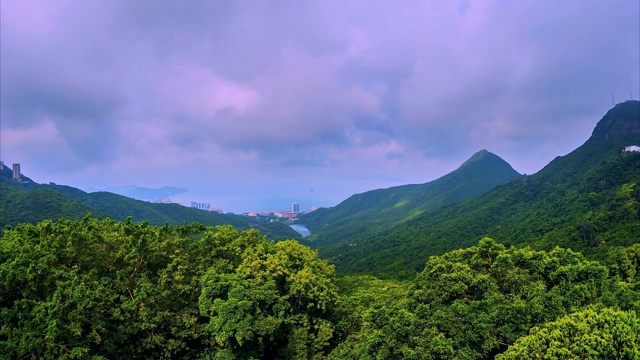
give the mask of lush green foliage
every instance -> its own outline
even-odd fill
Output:
[[[335,331],[329,319],[337,298],[333,277],[333,268],[318,258],[316,253],[294,241],[269,242],[254,230],[239,232],[230,227],[218,227],[216,231],[199,225],[153,227],[147,224],[85,218],[80,221],[45,221],[36,225],[23,224],[6,230],[0,245],[0,344],[4,357],[69,358],[171,358],[182,357],[249,358],[270,357],[309,358],[324,354]]]
[[[517,357],[518,351],[557,351],[538,346],[542,340],[557,335],[557,329],[585,320],[601,339],[621,339],[614,349],[619,354],[634,350],[631,335],[638,326],[634,311],[640,310],[640,244],[611,251],[605,263],[593,261],[574,251],[557,248],[549,252],[515,247],[508,249],[487,237],[475,246],[429,258],[423,271],[414,280],[401,283],[364,276],[352,276],[334,280],[334,268],[318,257],[316,252],[293,241],[270,242],[254,230],[238,231],[227,225],[215,229],[197,224],[159,227],[128,221],[99,220],[86,217],[79,221],[44,222],[7,228],[0,242],[0,356],[7,358],[230,358],[487,359],[502,353]],[[615,309],[614,313],[603,312],[606,325],[593,325],[591,312],[603,308]],[[590,347],[591,354],[612,354],[610,347]]]
[[[508,249],[486,237],[478,245],[462,250],[458,250],[430,258],[424,269],[409,287],[399,285],[394,288],[388,282],[384,289],[374,286],[350,295],[348,304],[371,303],[371,307],[361,308],[353,305],[352,324],[346,334],[346,338],[331,354],[337,358],[385,359],[487,359],[505,351],[507,347],[527,335],[532,327],[550,323],[563,316],[592,307],[614,306],[626,311],[638,308],[638,292],[629,290],[629,283],[617,277],[609,277],[609,268],[597,262],[585,259],[581,254],[560,248],[548,252],[514,248]],[[626,343],[619,345],[625,349],[639,345]],[[601,358],[605,358],[608,350],[602,349]]]
[[[495,358],[499,360],[516,359],[528,360],[546,359],[640,359],[640,321],[634,312],[626,312],[604,309],[599,312],[589,309],[566,316],[543,326],[533,328],[528,336],[521,338],[504,353]]]

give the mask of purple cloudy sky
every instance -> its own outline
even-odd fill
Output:
[[[535,173],[557,155],[564,155],[583,143],[612,103],[639,97],[640,10],[638,0],[479,1],[251,1],[7,0],[1,6],[1,155],[6,164],[21,162],[23,172],[38,182],[54,182],[84,188],[132,184],[148,187],[177,186],[191,191],[173,200],[180,202],[201,201],[231,211],[287,209],[294,200],[307,210],[312,205],[333,206],[352,194],[376,188],[430,181],[454,169],[475,152],[485,148],[507,160],[520,173]]]

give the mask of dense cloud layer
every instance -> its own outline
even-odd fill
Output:
[[[40,181],[57,181],[81,187],[134,184],[145,186],[186,186],[193,196],[232,210],[248,210],[296,200],[312,205],[333,205],[354,192],[411,182],[427,182],[453,169],[479,149],[486,148],[508,160],[518,171],[530,173],[585,141],[598,120],[615,101],[638,98],[640,11],[638,2],[530,1],[507,2],[497,1],[308,2],[290,1],[250,2],[176,1],[3,1],[1,15],[1,80],[2,160],[22,163],[25,173]]]

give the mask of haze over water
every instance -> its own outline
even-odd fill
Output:
[[[312,234],[311,233],[304,225],[300,224],[291,224],[293,225],[289,225],[292,229],[299,233],[301,236],[306,237]]]

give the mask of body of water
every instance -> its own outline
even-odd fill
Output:
[[[301,224],[291,224],[293,225],[289,225],[292,229],[299,233],[302,237],[306,237],[310,235],[311,234],[309,230],[307,229],[305,225]]]

